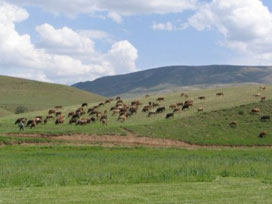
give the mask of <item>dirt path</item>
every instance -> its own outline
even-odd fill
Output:
[[[66,135],[54,136],[38,134],[5,134],[9,136],[20,137],[45,138],[56,140],[61,140],[66,141],[72,144],[80,145],[81,144],[88,145],[88,144],[104,146],[127,146],[134,147],[138,146],[155,147],[170,147],[174,148],[197,149],[225,149],[234,148],[238,149],[253,148],[271,148],[272,146],[256,146],[252,147],[244,146],[233,146],[211,145],[196,145],[176,140],[168,139],[141,137],[134,135],[133,132],[128,132],[127,136],[109,135],[92,135],[80,134]]]

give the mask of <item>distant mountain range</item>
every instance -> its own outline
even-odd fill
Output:
[[[272,66],[246,66],[224,65],[211,65],[209,66],[170,66],[151,69],[122,75],[108,76],[97,79],[93,81],[80,82],[73,85],[72,86],[101,95],[106,96],[126,95],[129,96],[137,95],[154,92],[163,92],[176,89],[189,88],[208,87],[218,85],[222,85],[246,83],[266,83],[264,84],[272,83]]]

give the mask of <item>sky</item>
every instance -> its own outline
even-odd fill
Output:
[[[0,0],[0,75],[6,75],[69,85],[81,81],[86,81],[109,75],[123,74],[158,67],[176,65],[199,65],[222,64],[247,65],[272,65],[272,0],[142,0],[45,0]]]

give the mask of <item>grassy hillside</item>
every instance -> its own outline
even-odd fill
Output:
[[[93,81],[82,82],[72,85],[75,87],[102,95],[106,96],[123,95],[130,96],[143,94],[147,93],[167,91],[175,89],[186,88],[190,87],[203,88],[220,84],[258,83],[272,83],[271,77],[272,75],[272,71],[271,67],[259,66],[242,66],[220,65],[213,65],[209,66],[173,66],[157,68],[122,75],[102,77]]]
[[[132,130],[136,135],[164,138],[169,138],[197,144],[242,145],[268,145],[272,144],[270,121],[264,122],[260,122],[260,116],[272,114],[270,108],[272,104],[272,87],[268,86],[266,90],[262,91],[256,86],[249,86],[233,87],[221,89],[209,89],[205,90],[188,92],[189,98],[194,100],[194,106],[188,110],[177,112],[174,118],[166,120],[164,115],[172,111],[167,107],[171,104],[186,100],[185,98],[180,96],[180,93],[165,94],[166,100],[159,105],[166,106],[166,112],[148,118],[146,113],[141,112],[141,106],[138,113],[123,123],[117,121],[117,116],[112,116],[110,109],[114,102],[98,109],[102,112],[108,110],[108,125],[105,126],[98,122],[84,126],[77,126],[68,124],[69,118],[66,119],[65,124],[56,126],[53,119],[45,125],[40,125],[34,129],[26,129],[24,133],[59,134],[86,133],[89,134],[111,134],[126,135],[126,129]],[[0,119],[0,123],[3,124],[0,128],[0,133],[19,133],[18,127],[14,125],[15,118],[23,116],[31,118],[37,115],[41,115],[46,116],[47,110],[43,111],[6,117]],[[150,101],[155,101],[159,95],[155,95],[148,98],[141,98],[142,103],[146,104]],[[262,95],[267,97],[267,101],[261,103],[259,98],[252,95],[260,91]],[[75,110],[79,105],[66,107],[62,110],[66,115],[71,111]],[[268,131],[268,136],[263,139],[259,139],[258,134],[263,130]],[[261,114],[250,114],[251,109],[255,107],[261,108]],[[238,122],[238,128],[230,128],[229,123],[234,120]],[[216,96],[215,92],[223,91],[225,95],[220,97]],[[204,107],[204,112],[197,112],[198,107]],[[206,96],[205,101],[197,98],[202,95]],[[130,99],[124,102],[129,103],[134,99]],[[157,109],[153,107],[152,111]],[[90,117],[86,115],[82,117]]]
[[[6,115],[10,112],[14,112],[18,106],[22,106],[26,107],[29,111],[46,109],[58,105],[63,105],[65,106],[85,102],[95,102],[103,99],[103,97],[98,95],[83,91],[78,89],[63,85],[47,83],[29,80],[4,76],[0,76],[0,116]]]

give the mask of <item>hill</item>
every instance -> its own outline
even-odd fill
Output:
[[[130,96],[139,95],[152,92],[159,92],[177,89],[180,91],[181,87],[185,88],[189,86],[192,88],[206,87],[215,86],[213,85],[248,83],[272,83],[272,67],[264,66],[243,66],[221,65],[212,65],[210,66],[172,66],[157,68],[121,75],[103,77],[93,81],[81,82],[75,84],[72,86],[78,88],[105,96],[125,95]]]
[[[63,105],[65,106],[85,102],[94,102],[105,99],[104,97],[88,92],[75,88],[63,85],[41,82],[11,77],[4,76],[0,76],[0,116],[7,115],[11,113],[14,113],[17,107],[22,106],[29,111],[40,110],[56,106],[57,105]]]

